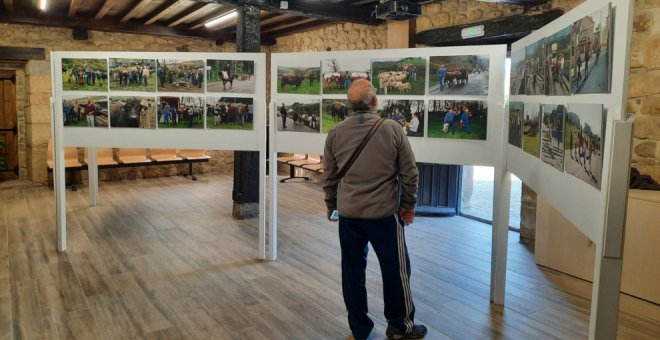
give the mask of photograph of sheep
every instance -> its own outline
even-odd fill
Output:
[[[508,131],[509,139],[509,144],[510,144],[519,148],[522,148],[523,131],[523,115],[524,103],[520,102],[509,102],[509,127]]]
[[[278,131],[316,133],[320,133],[320,113],[321,101],[317,99],[284,99],[278,101],[277,113],[277,123]]]
[[[546,37],[545,44],[545,74],[547,93],[549,95],[571,95],[570,68],[571,35],[572,27],[569,26],[552,35]]]
[[[409,137],[424,137],[424,122],[425,102],[422,100],[383,100],[379,102],[378,113],[385,118],[397,121],[402,127],[405,134]]]
[[[429,102],[428,112],[429,116],[428,121],[428,136],[434,138],[464,139],[477,140],[487,140],[488,101],[444,100],[435,100]]]
[[[564,171],[580,179],[598,189],[600,189],[602,176],[603,144],[604,129],[603,118],[604,116],[602,104],[584,104],[569,104],[568,109],[566,114],[564,139],[565,151]]]
[[[62,102],[63,116],[63,122],[65,127],[95,127],[106,128],[109,126],[108,113],[108,100],[106,96],[91,96],[69,95],[65,95]]]
[[[564,105],[544,104],[541,131],[541,160],[546,163],[563,172],[564,146],[564,121],[565,107]]]
[[[239,93],[253,94],[255,90],[254,61],[248,60],[207,60],[207,92],[214,92]]]
[[[205,64],[204,60],[181,60],[159,59],[157,62],[158,92],[182,92],[203,93],[205,88]]]
[[[545,46],[544,48],[545,39],[541,39],[527,46],[526,45],[525,60],[525,74],[526,78],[525,83],[526,89],[524,94],[531,95],[546,95],[545,70],[544,56]]]
[[[322,88],[323,94],[342,94],[346,93],[351,84],[355,81],[361,79],[371,80],[371,63],[370,59],[343,59],[334,58],[330,59],[326,59],[322,61]]]
[[[537,158],[540,158],[540,137],[541,115],[541,105],[537,103],[525,103],[523,109],[524,109],[523,124],[523,150]]]
[[[571,85],[572,93],[576,94],[593,93],[610,93],[610,74],[611,70],[610,59],[612,20],[612,13],[611,4],[608,5],[597,11],[588,15],[577,21],[573,25],[571,36],[572,49],[573,53],[571,56]]]
[[[137,91],[156,92],[156,61],[152,59],[133,59],[109,58],[110,72],[110,81],[109,85],[111,91]]]
[[[254,113],[253,98],[219,97],[215,96],[206,98],[206,121],[207,129],[222,129],[245,130],[253,130]]]
[[[301,61],[280,61],[277,67],[277,93],[306,94],[320,94],[321,88],[320,80],[321,78],[321,71],[319,59],[310,58],[309,60]]]
[[[418,57],[408,57],[410,58],[386,59],[373,59],[371,68],[373,76],[371,79],[373,85],[377,90],[377,94],[382,95],[425,95],[426,59]]]
[[[155,129],[157,124],[155,97],[120,96],[116,97],[110,97],[110,128],[134,128]]]
[[[67,58],[63,58],[61,62],[62,72],[62,87],[64,91],[97,91],[108,92],[108,87],[107,81],[108,77],[108,64],[107,59],[89,59]]]
[[[167,97],[163,96],[158,98],[157,104],[158,126],[159,129],[175,128],[187,128],[204,129],[204,97],[198,97],[187,96]]]
[[[510,84],[510,95],[525,95],[525,89],[525,50],[521,48],[521,49],[511,51],[511,61]]]
[[[327,133],[338,124],[340,123],[352,115],[352,111],[350,107],[345,99],[323,99],[322,104],[322,118],[321,127],[323,133]]]
[[[489,57],[477,55],[463,55],[461,56],[433,56],[430,58],[429,83],[429,95],[473,95],[484,96],[488,94],[489,76]]]

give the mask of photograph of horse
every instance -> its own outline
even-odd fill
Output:
[[[248,60],[207,60],[207,64],[206,69],[208,82],[206,91],[211,92],[244,93],[249,94],[254,93],[255,89],[254,61]]]

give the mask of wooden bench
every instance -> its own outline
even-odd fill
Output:
[[[79,162],[78,153],[78,147],[64,147],[64,153],[65,173],[68,172],[71,174],[75,173],[78,171],[86,169],[86,165]],[[52,139],[49,139],[47,149],[47,163],[48,171],[52,172],[54,163],[53,158],[53,150]],[[72,191],[76,191],[77,188],[74,177],[70,179]]]
[[[295,179],[299,179],[310,180],[310,178],[306,176],[296,176],[295,173],[296,168],[300,168],[305,170],[312,171],[318,173],[323,173],[323,167],[322,160],[320,155],[300,154],[294,154],[290,156],[277,157],[278,162],[280,162],[289,165],[289,177],[280,180],[281,183],[284,183],[289,180]]]

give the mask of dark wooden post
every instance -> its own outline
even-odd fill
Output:
[[[234,182],[232,198],[233,198],[233,218],[240,219],[250,218],[258,216],[259,210],[259,152],[236,151],[234,155]],[[238,4],[237,9],[238,14],[237,25],[236,42],[237,52],[261,52],[260,29],[260,13],[261,9],[258,3],[262,3],[266,0],[253,0],[248,4]],[[255,98],[255,101],[263,99]]]

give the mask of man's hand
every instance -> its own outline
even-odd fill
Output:
[[[414,219],[414,209],[412,209],[400,208],[400,214],[402,218],[404,225],[409,225],[413,223]]]

